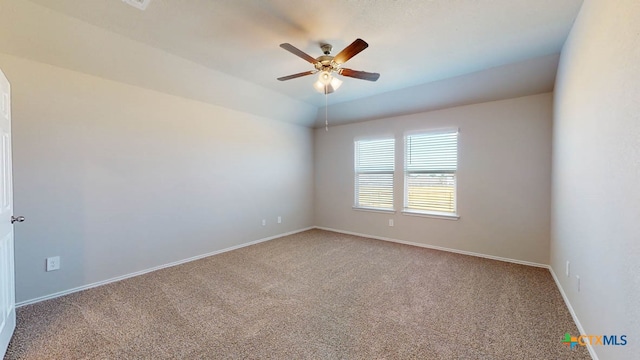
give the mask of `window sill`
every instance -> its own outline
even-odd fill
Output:
[[[395,210],[389,209],[381,209],[369,208],[359,207],[353,206],[352,208],[353,210],[369,212],[374,212],[391,214],[395,214],[396,212]]]
[[[460,216],[451,214],[444,214],[432,213],[416,211],[408,210],[403,210],[402,213],[404,215],[433,218],[448,220],[452,220],[456,221],[460,219]]]

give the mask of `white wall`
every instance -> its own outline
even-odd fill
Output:
[[[636,359],[640,350],[640,311],[637,307],[640,303],[640,82],[640,2],[633,0],[608,1],[602,0],[587,0],[564,47],[556,85],[554,121],[553,198],[551,264],[583,327],[588,334],[628,335],[628,346],[594,346],[600,359]],[[565,261],[571,261],[571,276],[565,277]],[[576,274],[581,277],[581,291],[578,293]]]
[[[312,226],[313,162],[313,135],[310,129],[209,104],[152,91],[7,55],[0,55],[0,66],[12,84],[15,212],[28,220],[15,228],[17,302],[23,301],[278,234]],[[61,255],[62,270],[54,272],[44,272],[45,257]],[[276,224],[277,215],[283,216],[283,224]],[[263,218],[269,221],[265,227],[260,224]]]
[[[452,108],[443,110],[332,127],[315,131],[315,162],[316,166],[315,225],[341,230],[449,248],[541,264],[549,264],[552,95],[547,93],[532,96]],[[353,160],[354,137],[385,135],[395,135],[400,142],[404,131],[444,127],[459,127],[458,211],[461,218],[457,221],[403,215],[398,211],[402,209],[402,145],[397,146],[395,188],[395,206],[398,212],[394,215],[353,210],[354,187]],[[395,219],[395,227],[388,227],[389,218]]]

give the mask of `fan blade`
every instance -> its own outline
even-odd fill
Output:
[[[318,61],[314,58],[302,51],[292,45],[288,43],[282,43],[284,44],[280,44],[280,47],[307,61],[312,64],[316,64]]]
[[[358,38],[334,57],[333,61],[338,64],[342,64],[346,62],[353,57],[368,47],[368,44],[362,39]]]
[[[277,78],[277,80],[282,81],[284,81],[300,77],[304,76],[311,75],[317,72],[318,71],[305,71],[307,72],[303,72],[295,74],[294,74],[287,76]]]
[[[379,79],[380,75],[379,73],[372,73],[363,71],[359,71],[345,68],[343,68],[338,71],[339,74],[344,76],[371,81],[376,81]]]

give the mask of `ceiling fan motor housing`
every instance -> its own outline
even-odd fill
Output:
[[[324,55],[317,58],[316,57],[317,63],[315,64],[315,68],[320,71],[327,71],[329,72],[333,71],[337,71],[339,67],[340,66],[333,61],[334,57],[328,55]]]

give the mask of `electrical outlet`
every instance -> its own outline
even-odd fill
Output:
[[[262,222],[262,226],[266,226],[266,219],[263,219]]]
[[[282,223],[282,217],[280,216],[277,217],[277,222],[278,224]]]
[[[391,228],[392,227],[394,226],[394,219],[389,219],[388,224]]]
[[[581,288],[581,283],[580,276],[576,275],[577,283],[577,291],[580,292]]]
[[[570,261],[566,261],[566,276],[569,277],[570,275]]]
[[[56,257],[50,257],[46,259],[46,272],[58,270],[60,269],[60,257],[58,256],[54,256]]]

